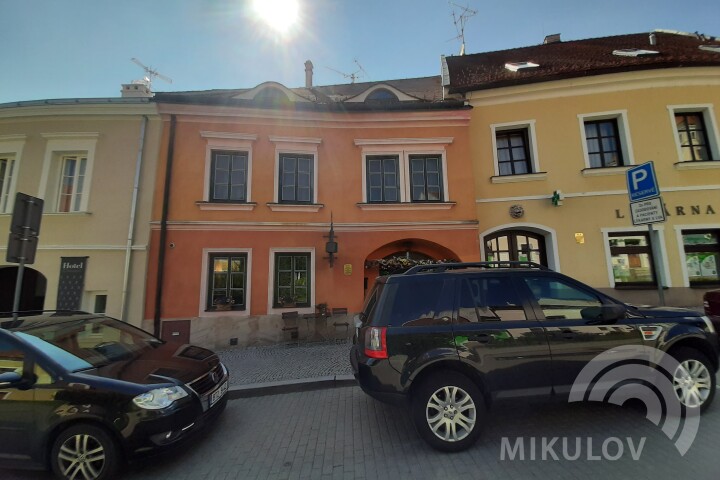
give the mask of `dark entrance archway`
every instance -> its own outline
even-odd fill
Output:
[[[46,277],[41,273],[31,268],[25,267],[23,278],[23,286],[20,301],[19,311],[39,310],[43,310],[45,300],[47,285]],[[0,311],[5,312],[12,311],[15,292],[15,286],[17,279],[18,266],[5,266],[0,268]]]
[[[544,236],[534,232],[523,230],[502,230],[485,237],[485,259],[488,261],[528,261],[538,263],[547,267],[547,255]]]

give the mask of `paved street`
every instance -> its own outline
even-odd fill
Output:
[[[172,455],[131,467],[122,478],[129,480],[195,480],[326,478],[416,479],[496,478],[500,479],[573,478],[694,479],[715,479],[720,464],[716,450],[720,444],[720,405],[714,405],[703,418],[699,433],[689,452],[683,458],[660,429],[645,419],[641,410],[594,404],[570,404],[542,402],[505,406],[492,411],[481,439],[474,448],[458,454],[445,454],[433,451],[416,436],[405,410],[384,405],[369,398],[356,387],[341,388],[232,400],[220,422],[202,438]],[[601,456],[601,444],[609,437],[632,438],[636,448],[643,436],[646,440],[638,461],[633,460],[627,444],[619,460],[587,460],[588,455]],[[554,450],[561,460],[541,460],[541,437],[569,437],[569,455],[575,455],[575,437],[582,437],[581,455],[577,461],[564,460],[562,444],[556,442]],[[523,435],[526,439],[524,460],[501,460],[503,436],[512,444]],[[50,479],[49,475],[19,471],[0,471],[0,476],[7,480]],[[536,459],[531,461],[529,437],[537,438]],[[585,436],[591,437],[594,446],[588,451]],[[618,450],[615,445],[608,448],[613,457]]]

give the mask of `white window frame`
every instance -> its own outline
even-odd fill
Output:
[[[317,212],[321,206],[318,203],[318,192],[319,188],[318,179],[318,157],[318,145],[322,143],[322,138],[298,137],[291,137],[269,136],[269,140],[275,144],[275,154],[273,204],[269,205],[272,211],[310,211]],[[281,154],[292,154],[311,155],[313,159],[313,184],[312,188],[313,194],[312,200],[310,204],[296,204],[280,203],[279,194],[279,180],[280,158]]]
[[[274,308],[275,261],[276,253],[310,253],[310,307],[293,309],[300,314],[311,313],[315,313],[316,297],[316,289],[315,248],[311,247],[274,247],[269,250],[268,292],[267,301],[267,310],[268,314],[281,314],[289,310],[286,308]]]
[[[65,153],[60,156],[60,160],[59,183],[58,190],[55,195],[55,204],[57,213],[75,213],[83,211],[82,207],[75,208],[79,196],[80,200],[80,205],[85,194],[85,174],[87,171],[87,156],[83,153]],[[76,163],[71,185],[72,189],[69,195],[70,196],[68,210],[63,212],[59,210],[64,195],[62,189],[62,185],[64,184],[66,165],[70,160]],[[80,178],[80,173],[83,167],[83,161],[85,170],[82,176],[82,190],[79,192]]]
[[[616,287],[612,266],[612,258],[609,241],[609,233],[618,233],[622,232],[633,233],[648,233],[648,228],[645,226],[630,226],[626,227],[610,227],[601,229],[607,270],[610,289]],[[658,232],[658,236],[660,240],[660,244],[657,249],[662,261],[661,269],[658,281],[665,287],[672,287],[672,280],[669,274],[669,266],[665,236],[665,227],[661,225],[655,225],[654,230]],[[655,263],[652,267],[655,268]]]
[[[382,208],[382,205],[410,204],[419,208],[431,208],[435,205],[449,202],[450,196],[448,179],[446,146],[454,142],[454,137],[444,137],[440,138],[394,139],[355,139],[354,144],[362,148],[361,157],[362,191],[362,203]],[[400,201],[391,203],[368,203],[367,190],[367,156],[394,156],[398,158]],[[439,202],[412,202],[411,183],[409,168],[412,155],[439,155],[441,162],[443,195]]]
[[[617,174],[624,174],[624,167],[635,165],[635,161],[627,116],[627,110],[617,110],[615,111],[600,112],[577,115],[580,132],[585,168],[585,172],[594,171],[600,172],[608,168],[612,169],[617,168],[621,169]],[[587,138],[585,132],[585,123],[589,121],[594,121],[609,120],[614,118],[617,122],[620,146],[623,157],[624,165],[616,167],[591,167],[587,144]]]
[[[228,132],[201,131],[199,135],[206,140],[204,173],[203,198],[199,204],[200,210],[252,210],[255,205],[252,201],[252,185],[253,145],[257,138],[257,134],[252,134]],[[212,179],[212,159],[213,151],[234,151],[247,152],[248,163],[247,167],[246,198],[246,202],[231,203],[233,202],[212,202],[209,197],[210,193],[210,183]]]
[[[683,231],[694,230],[720,230],[720,224],[687,224],[683,225],[676,225],[674,226],[676,237],[676,242],[678,249],[678,256],[681,260],[681,267],[683,286],[689,288],[691,287],[687,266],[687,261],[684,242],[683,239]]]
[[[695,163],[695,162],[684,160],[680,138],[677,129],[675,118],[675,113],[693,113],[697,112],[702,114],[706,129],[712,161],[717,161],[720,165],[720,136],[715,118],[714,108],[713,104],[690,104],[686,105],[669,105],[667,106],[677,152],[677,163],[685,165]]]
[[[38,194],[37,196],[45,200],[45,210],[49,213],[70,214],[87,213],[91,192],[95,152],[99,133],[93,132],[83,133],[58,133],[40,134],[47,140]],[[58,212],[59,190],[64,156],[85,156],[87,159],[83,191],[79,210],[67,212]]]
[[[12,214],[13,211],[18,175],[21,164],[22,153],[26,137],[25,135],[0,135],[0,158],[7,159],[12,161],[12,174],[10,178],[10,182],[3,182],[3,190],[0,194],[0,214]],[[5,197],[6,201],[2,201]]]
[[[243,317],[250,316],[252,293],[252,248],[206,248],[202,250],[202,258],[200,276],[200,292],[198,314],[199,317],[220,317],[224,316]],[[246,306],[245,310],[216,311],[207,311],[206,307],[208,295],[209,274],[209,256],[214,253],[227,253],[231,254],[242,253],[246,254],[247,258],[246,263]]]
[[[535,129],[536,119],[520,121],[490,124],[492,151],[494,166],[494,172],[493,183],[501,183],[541,179],[546,177],[545,172],[541,172],[537,146],[536,127]],[[532,172],[526,174],[508,175],[500,175],[499,162],[497,151],[497,134],[505,131],[526,129],[528,133],[527,137],[529,142],[528,151],[531,157],[530,162],[532,168]]]

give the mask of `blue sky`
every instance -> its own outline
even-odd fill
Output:
[[[153,86],[156,91],[174,91],[252,87],[269,79],[293,88],[304,84],[304,61],[310,59],[315,65],[314,84],[324,85],[349,82],[338,71],[349,74],[357,71],[356,59],[368,74],[359,81],[438,75],[441,54],[458,54],[459,46],[448,0],[300,0],[301,20],[289,34],[282,37],[256,18],[250,0],[0,0],[0,61],[5,68],[0,78],[0,103],[53,98],[118,97],[121,84],[143,77],[143,70],[130,61],[133,56],[174,80],[171,85],[156,79]],[[506,0],[490,2],[483,0],[455,0],[479,12],[466,23],[466,52],[473,53],[540,44],[546,34],[561,33],[563,41],[646,31],[661,28],[720,36],[720,1],[634,0]]]

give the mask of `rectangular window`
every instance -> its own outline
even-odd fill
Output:
[[[212,155],[210,189],[210,201],[215,202],[247,202],[248,161],[248,153],[235,151],[213,151]]]
[[[530,290],[533,297],[538,304],[546,320],[577,320],[594,318],[602,303],[597,296],[562,281],[543,277],[532,278],[524,276],[523,280]]]
[[[94,297],[94,307],[93,312],[102,314],[106,313],[107,301],[107,294],[99,294]]]
[[[14,165],[15,163],[13,157],[0,157],[0,213],[10,213],[9,207],[11,202],[11,192],[10,192],[13,175]]]
[[[294,204],[303,203],[313,203],[313,183],[314,173],[313,171],[314,155],[288,154],[280,154],[279,159],[279,203],[290,203]]]
[[[681,149],[682,157],[682,161],[705,161],[712,160],[707,130],[702,112],[684,112],[680,113],[675,113],[675,121]]]
[[[531,159],[529,145],[527,128],[516,130],[510,130],[496,131],[496,144],[497,152],[498,172],[500,176],[526,174],[532,173]]]
[[[87,161],[86,157],[75,155],[62,156],[60,181],[57,212],[76,212],[81,211]]]
[[[247,272],[247,253],[211,253],[209,257],[209,261],[207,306],[207,310],[245,310],[246,306]]]
[[[413,202],[439,202],[443,200],[442,184],[442,165],[440,156],[410,155],[409,159],[410,163],[410,179],[411,197]]]
[[[613,274],[616,286],[649,286],[657,284],[654,269],[653,257],[647,233],[609,233],[609,241]]]
[[[462,280],[458,310],[458,323],[470,322],[474,323],[480,322],[527,320],[522,304],[522,300],[517,293],[510,277],[503,277],[495,278],[483,276],[484,277],[470,278]]]
[[[720,276],[717,269],[720,265],[720,230],[690,231],[683,230],[682,233],[686,264],[690,285],[694,286],[709,285],[715,285],[720,283]]]
[[[393,203],[401,201],[400,195],[399,178],[399,156],[367,156],[367,198],[369,203]]]
[[[311,257],[310,253],[284,253],[275,253],[274,292],[273,306],[277,308],[310,307],[311,294],[310,287]]]
[[[606,120],[586,121],[584,124],[587,149],[589,160],[590,168],[598,168],[622,166],[624,163],[620,142],[620,138],[617,119],[604,119]]]

